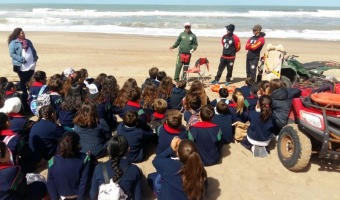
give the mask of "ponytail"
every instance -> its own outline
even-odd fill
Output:
[[[238,90],[234,90],[236,91],[234,92],[232,97],[235,103],[237,104],[236,109],[236,113],[243,114],[244,106],[245,106],[244,102],[244,98],[243,94]]]
[[[117,182],[122,176],[123,175],[123,171],[119,166],[119,162],[120,158],[118,157],[114,158],[111,161],[111,165],[113,172],[114,170],[115,175],[112,177],[113,181],[113,182]]]
[[[188,197],[189,200],[199,200],[203,196],[205,189],[205,182],[207,179],[207,173],[202,164],[201,159],[197,152],[195,145],[192,141],[188,140],[182,140],[179,146],[178,151],[179,157],[183,165],[179,172],[182,178],[183,188]]]
[[[266,122],[272,115],[271,105],[272,101],[270,97],[271,96],[265,95],[264,95],[260,97],[259,102],[261,111],[260,114],[260,118],[262,122]]]

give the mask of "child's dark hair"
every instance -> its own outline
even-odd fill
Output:
[[[245,82],[247,86],[249,86],[253,85],[255,81],[254,77],[249,77],[245,79]]]
[[[226,102],[221,100],[217,103],[216,108],[216,109],[219,114],[230,114],[230,111],[227,104],[225,103]]]
[[[159,69],[156,67],[151,67],[153,68],[149,69],[149,77],[152,79],[156,79],[157,77],[157,76]]]
[[[178,81],[176,85],[177,85],[177,88],[184,89],[185,89],[187,82],[185,80],[181,80],[179,81]]]
[[[81,106],[83,102],[82,93],[81,95],[82,91],[81,87],[78,86],[80,85],[73,85],[72,87],[71,85],[70,91],[67,92],[67,96],[65,96],[62,103],[61,104],[61,108],[68,111],[75,112],[80,109]]]
[[[128,98],[128,94],[130,91],[132,89],[136,87],[137,87],[137,83],[135,79],[131,78],[129,78],[124,84],[122,88],[119,90],[118,95],[114,102],[115,106],[117,106],[119,108],[123,108],[125,106],[129,99]]]
[[[283,81],[279,79],[274,79],[269,82],[269,87],[268,94],[270,94],[277,89],[281,88],[285,88],[286,87]]]
[[[104,81],[107,76],[107,74],[103,73],[102,73],[98,75],[95,81],[100,83],[102,85]]]
[[[152,105],[154,100],[158,98],[159,94],[158,89],[155,84],[151,83],[148,83],[143,91],[142,95],[142,99],[141,106],[144,108],[150,108]]]
[[[119,86],[115,77],[110,75],[111,76],[107,76],[103,82],[102,86],[101,95],[103,100],[108,101],[112,103],[114,102],[118,95],[119,90]]]
[[[179,145],[178,150],[179,159],[183,164],[179,172],[181,175],[183,187],[184,190],[190,200],[194,200],[202,199],[205,189],[205,185],[207,178],[207,173],[203,166],[202,162],[194,142],[190,140],[186,139],[181,141]]]
[[[162,81],[165,76],[166,78],[166,73],[163,71],[158,71],[157,76],[156,77],[158,81]]]
[[[0,77],[0,93],[3,93],[4,92],[4,88],[6,84],[8,81],[9,80],[5,77]]]
[[[85,79],[88,77],[88,73],[87,69],[83,68],[79,70],[81,73],[81,77]]]
[[[75,156],[79,153],[81,149],[80,143],[80,138],[78,134],[72,131],[71,131],[64,133],[64,134],[59,143],[59,147],[58,154],[64,158],[70,158]]]
[[[0,158],[2,159],[6,157],[7,147],[7,146],[4,142],[0,141]]]
[[[138,102],[136,101],[140,100],[141,96],[141,89],[138,87],[136,87],[131,90],[130,91],[128,95],[129,100],[134,102]]]
[[[108,143],[108,153],[111,161],[111,165],[112,169],[113,170],[115,175],[112,178],[113,182],[117,182],[123,175],[124,172],[123,171],[119,166],[120,159],[125,155],[128,150],[129,145],[125,137],[121,136],[115,136],[111,138]]]
[[[191,94],[187,96],[186,100],[189,107],[188,109],[190,108],[194,110],[196,110],[200,108],[202,104],[202,102],[200,96],[197,94]]]
[[[259,89],[260,91],[259,83],[255,83],[251,86],[250,91],[250,92],[257,100],[259,98],[258,93]]]
[[[137,125],[139,118],[137,112],[133,111],[129,111],[125,113],[123,117],[124,126],[125,125],[129,127],[133,127]]]
[[[15,90],[15,86],[13,82],[8,82],[4,85],[4,89],[3,87],[4,92],[13,90],[14,88]]]
[[[9,128],[8,126],[9,118],[5,113],[1,112],[0,113],[0,131],[5,130]]]
[[[172,78],[168,76],[167,76],[163,78],[160,84],[159,89],[159,94],[160,98],[167,99],[170,97],[171,91],[173,87],[173,85]]]
[[[79,126],[82,127],[88,127],[92,128],[96,127],[99,121],[99,117],[97,112],[97,108],[95,104],[92,102],[84,102],[80,109],[77,112],[73,121],[74,124]]]
[[[219,96],[222,98],[227,98],[229,95],[229,93],[227,89],[225,88],[221,88],[219,91]]]
[[[260,118],[262,122],[266,122],[272,115],[272,112],[271,107],[272,101],[271,97],[267,95],[264,95],[260,97],[259,101],[260,109],[261,109]]]
[[[51,91],[59,93],[61,92],[63,83],[62,82],[59,78],[53,78],[51,77],[48,82],[48,86]]]
[[[209,104],[206,105],[201,108],[200,115],[200,117],[202,121],[209,121],[213,119],[211,118],[213,118],[215,114],[214,112],[214,108]]]
[[[259,85],[259,89],[262,90],[262,93],[266,92],[267,88],[269,88],[269,81],[265,80],[264,80],[260,82]]]
[[[153,105],[154,110],[158,113],[160,114],[164,114],[166,112],[167,108],[167,102],[163,99],[155,99],[152,105]]]
[[[40,108],[38,114],[39,112],[39,120],[42,119],[44,119],[52,122],[56,122],[56,113],[54,109],[51,105],[45,105]]]
[[[37,82],[44,82],[46,79],[46,73],[43,71],[39,71],[39,70],[35,72],[33,76],[34,80]]]
[[[174,109],[167,111],[167,118],[166,120],[167,124],[170,128],[177,129],[181,127],[182,123],[182,113],[179,111],[175,109]]]

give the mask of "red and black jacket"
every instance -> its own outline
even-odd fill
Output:
[[[266,34],[262,32],[257,36],[252,36],[247,42],[246,46],[246,50],[248,50],[247,57],[247,59],[259,59],[260,57],[260,53],[265,43],[265,39],[264,38]]]
[[[225,34],[222,38],[221,42],[223,47],[222,57],[228,59],[234,59],[236,55],[236,53],[240,50],[241,46],[240,39],[234,34]]]

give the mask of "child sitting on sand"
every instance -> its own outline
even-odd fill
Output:
[[[239,92],[240,90],[241,92],[245,98],[248,98],[251,94],[250,90],[252,85],[254,84],[255,80],[253,77],[248,77],[245,81],[245,85],[240,88],[238,88]]]
[[[222,143],[221,144],[222,133],[218,125],[211,122],[214,116],[214,110],[211,105],[203,106],[200,112],[200,117],[202,121],[196,123],[189,128],[188,137],[191,140],[196,144],[199,154],[205,166],[210,166],[218,163],[220,159]]]
[[[232,96],[232,99],[233,101],[229,106],[230,111],[233,117],[233,122],[239,121],[245,123],[248,121],[248,112],[249,114],[248,108],[249,104],[247,100],[246,101],[243,95],[240,90],[235,90]]]
[[[170,96],[172,89],[174,86],[173,87],[173,82],[171,77],[165,76],[167,77],[164,77],[160,84],[159,89],[159,98],[161,98],[167,101],[168,102],[170,102]]]
[[[219,97],[221,98],[215,99],[209,103],[211,104],[209,105],[213,105],[211,106],[216,107],[218,102],[220,101],[224,101],[227,104],[229,104],[229,100],[227,99],[229,95],[228,90],[225,88],[221,88],[219,91]]]
[[[189,94],[191,95],[187,95],[186,100],[186,108],[187,108],[185,112],[184,113],[184,119],[188,124],[189,120],[193,114],[198,114],[200,112],[201,104],[201,99],[199,95],[197,94]]]
[[[140,101],[140,105],[144,110],[145,111],[148,118],[149,120],[154,110],[152,104],[153,106],[154,100],[158,98],[158,87],[154,86],[156,85],[152,83],[148,83],[145,87],[142,93],[142,96]]]
[[[153,164],[157,172],[148,175],[148,180],[159,200],[166,200],[170,197],[173,199],[197,199],[195,200],[203,199],[203,195],[206,188],[207,174],[206,170],[205,170],[198,152],[198,150],[193,142],[189,140],[181,140],[176,137],[171,142],[170,147],[160,154],[155,157]]]
[[[188,138],[187,133],[185,128],[182,124],[182,114],[180,111],[173,109],[174,110],[169,110],[167,114],[166,123],[158,128],[156,132],[158,136],[158,144],[156,152],[157,155],[161,153],[169,147],[171,142],[174,137],[178,137],[181,139],[186,139]]]
[[[155,134],[157,128],[165,123],[166,118],[165,114],[167,110],[167,102],[163,99],[155,99],[152,104],[154,111],[150,118],[150,122],[148,124],[153,130]]]
[[[149,69],[149,77],[147,78],[146,79],[142,85],[141,88],[143,92],[145,88],[149,83],[150,83],[154,84],[157,88],[159,86],[159,82],[157,81],[156,80],[159,69],[156,67],[151,67],[153,68]]]
[[[155,87],[159,87],[161,82],[162,82],[162,80],[168,75],[163,71],[158,71],[157,74],[156,79],[153,83],[157,86]]]
[[[171,109],[175,109],[180,110],[182,109],[182,105],[183,97],[184,99],[186,95],[186,91],[185,89],[186,85],[186,81],[182,80],[181,80],[177,82],[175,87],[173,87],[171,91],[169,103],[169,108]]]
[[[122,88],[119,91],[117,97],[114,101],[114,113],[120,115],[118,116],[123,116],[122,111],[123,108],[129,100],[128,95],[133,88],[137,87],[137,83],[135,79],[131,78],[129,78],[124,84]]]
[[[269,95],[264,95],[260,97],[260,98],[255,111],[250,111],[249,115],[249,119],[250,125],[247,130],[247,137],[240,143],[255,154],[255,150],[258,151],[254,148],[257,147],[264,147],[268,146],[272,138],[272,135],[274,131],[274,118],[272,115],[271,104],[272,106],[272,100]]]
[[[133,111],[137,113],[139,117],[139,125],[141,126],[145,125],[147,121],[146,116],[146,115],[143,108],[142,109],[139,103],[141,96],[141,89],[138,87],[136,87],[129,91],[128,98],[129,100],[125,106],[124,105],[123,111],[121,117],[125,115],[128,111]]]
[[[41,94],[46,93],[47,89],[45,83],[46,85],[46,73],[43,71],[36,71],[33,76],[34,80],[29,88],[29,94],[28,103],[30,103],[33,99],[38,97],[39,92],[42,87],[43,87],[43,91],[41,91]]]
[[[131,162],[142,162],[144,157],[144,149],[149,138],[153,135],[152,130],[148,131],[143,130],[143,129],[138,127],[138,121],[139,117],[137,113],[134,111],[130,110],[125,113],[123,117],[123,123],[120,123],[117,128],[117,134],[123,136],[127,139],[130,149],[127,155],[126,154],[127,159]]]
[[[233,134],[232,121],[232,117],[229,110],[228,105],[223,101],[219,101],[215,109],[215,114],[212,120],[212,123],[217,124],[220,128],[222,132],[222,142],[228,144],[232,142],[233,142]]]

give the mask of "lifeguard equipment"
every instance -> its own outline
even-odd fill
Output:
[[[221,88],[225,88],[227,89],[229,94],[234,92],[236,88],[236,86],[228,86],[217,84],[213,85],[210,86],[210,87],[213,92],[217,92],[218,93]]]
[[[340,94],[331,93],[323,92],[321,93],[315,93],[311,94],[311,98],[313,101],[321,106],[334,107],[332,106],[339,107],[340,107]]]

